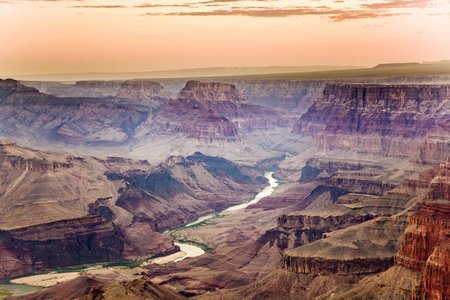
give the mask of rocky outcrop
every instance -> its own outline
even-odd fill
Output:
[[[164,86],[157,82],[142,80],[127,80],[120,85],[120,87],[115,95],[116,98],[127,99],[127,102],[144,105],[154,108],[157,108],[167,101],[172,98],[171,93],[165,90]]]
[[[321,80],[301,80],[299,81],[291,80],[228,80],[228,82],[235,84],[238,89],[250,103],[266,107],[273,108],[280,110],[287,110],[299,115],[305,113],[307,110],[322,93],[325,86],[326,82]]]
[[[138,129],[137,136],[161,139],[165,139],[180,135],[191,139],[195,139],[203,143],[210,144],[217,142],[231,142],[240,141],[244,131],[252,132],[277,128],[290,128],[293,118],[290,114],[248,103],[234,85],[224,83],[210,82],[188,81],[176,100],[172,100],[163,104],[158,111],[155,111],[150,119]]]
[[[399,218],[380,218],[373,220],[354,226],[348,227],[331,236],[297,248],[286,251],[283,257],[283,268],[296,273],[320,275],[358,275],[374,273],[384,271],[393,265],[394,260],[393,257],[399,244],[399,240],[406,226],[406,217]]]
[[[409,225],[406,230],[403,239],[402,244],[395,258],[395,263],[406,268],[423,274],[419,288],[416,294],[416,299],[447,299],[450,295],[449,282],[450,284],[450,274],[449,270],[450,260],[450,205],[446,204],[430,204],[410,217]]]
[[[383,174],[387,172],[388,165],[380,161],[375,162],[371,161],[351,160],[345,160],[340,158],[320,157],[313,157],[308,160],[303,168],[299,182],[302,182],[317,179],[325,180],[327,185],[346,190],[350,192],[377,195],[382,195],[398,186],[401,182],[393,182],[385,180]]]
[[[72,168],[73,164],[69,162],[50,162],[44,159],[24,159],[20,157],[2,157],[0,160],[0,169],[8,169],[22,171],[44,172],[61,169],[68,168]]]
[[[230,84],[214,82],[210,82],[188,81],[183,89],[180,93],[178,99],[180,101],[192,103],[194,100],[196,104],[206,110],[212,110],[225,117],[233,123],[238,128],[246,130],[266,129],[276,127],[291,127],[293,116],[287,113],[248,103],[243,96],[234,85]]]
[[[187,298],[167,288],[162,287],[151,282],[147,276],[141,276],[143,277],[125,283],[121,282],[116,283],[106,286],[100,286],[93,289],[92,292],[82,297],[78,298],[80,300],[105,299],[111,300],[132,299],[164,300],[170,300],[185,299]]]
[[[235,125],[231,123],[228,119],[205,107],[196,101],[172,100],[163,105],[158,113],[154,117],[149,125],[141,127],[141,132],[151,132],[153,136],[169,137],[181,133],[187,135],[188,138],[196,139],[205,143],[210,143],[217,141],[231,142],[240,140]]]
[[[171,157],[150,172],[142,172],[138,170],[108,176],[113,180],[125,180],[127,187],[121,193],[116,205],[125,209],[133,214],[135,222],[143,222],[149,224],[153,230],[159,232],[182,225],[203,215],[227,208],[227,207],[241,203],[252,198],[266,181],[261,178],[259,172],[243,168],[223,158],[207,156],[200,153],[196,153],[186,158],[180,157]]]
[[[1,260],[0,278],[7,278],[31,272],[35,272],[53,268],[97,262],[119,260],[123,249],[122,235],[119,229],[99,216],[88,217],[54,222],[5,231],[1,231]]]
[[[285,214],[278,217],[278,226],[285,228],[291,228],[320,230],[324,233],[359,224],[377,217],[377,214],[354,215],[351,213],[340,215],[331,215],[327,216],[300,214]]]
[[[91,81],[77,81],[73,87],[67,91],[64,96],[64,92],[53,95],[60,97],[79,97],[102,98],[116,95],[116,92],[121,85],[121,81],[95,81],[89,80]]]
[[[113,96],[116,94],[121,85],[122,81],[110,81],[90,80],[88,81],[78,81],[74,83],[46,82],[36,82],[30,81],[24,82],[25,85],[33,87],[37,89],[41,92],[64,98],[73,97],[102,98]]]
[[[185,86],[181,91],[178,96],[178,100],[186,100],[188,101],[193,100],[201,102],[203,101],[222,102],[246,103],[245,99],[242,95],[238,90],[235,85],[218,82],[208,82],[192,81],[192,80],[187,82]]]
[[[50,143],[61,142],[78,145],[113,144],[121,144],[130,138],[134,133],[135,128],[147,118],[148,112],[145,108],[122,104],[115,104],[112,100],[65,98],[57,98],[53,96],[40,93],[36,89],[27,87],[14,80],[5,80],[0,82],[0,98],[2,126],[1,133],[6,136],[13,137],[20,142],[29,145],[46,145]]]
[[[441,124],[448,121],[450,106],[450,86],[446,85],[385,85],[363,84],[327,84],[322,97],[313,104],[294,126],[293,132],[308,136],[314,135],[314,144],[321,149],[331,150],[336,149],[394,156],[401,155],[412,155],[427,134]]]
[[[347,190],[352,192],[359,193],[383,196],[387,192],[397,187],[397,184],[393,184],[388,182],[384,182],[373,178],[367,178],[355,177],[351,178],[343,176],[334,176],[329,179],[329,184],[332,186]]]
[[[448,299],[450,296],[450,273],[449,269],[450,263],[450,235],[447,234],[446,240],[440,242],[428,258],[424,269],[420,287],[416,295],[416,299]]]
[[[345,260],[337,259],[314,258],[308,257],[296,257],[286,256],[283,262],[283,268],[295,273],[319,275],[333,275],[331,274],[340,275],[361,275],[381,272],[390,268],[393,264],[393,257],[385,258],[374,258]]]

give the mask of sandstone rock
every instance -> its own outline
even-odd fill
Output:
[[[252,198],[265,182],[261,181],[258,172],[245,170],[230,161],[217,157],[206,156],[200,153],[196,153],[186,158],[180,157],[169,157],[166,161],[155,168],[150,172],[128,172],[115,177],[119,179],[123,178],[127,183],[127,187],[117,201],[116,205],[125,209],[133,214],[135,221],[148,222],[153,230],[161,232],[167,229],[177,227],[202,215],[227,208],[232,205],[239,204]]]
[[[134,299],[167,300],[186,299],[185,297],[169,289],[157,285],[151,282],[148,277],[142,275],[142,277],[126,283],[117,283],[109,285],[105,287],[96,287],[88,294],[77,299],[81,300],[102,299],[114,300],[129,299],[133,300]]]
[[[353,84],[328,84],[324,90],[322,98],[315,102],[294,126],[293,132],[305,135],[314,135],[314,144],[322,149],[336,149],[355,150],[365,153],[374,153],[386,155],[412,155],[416,148],[429,132],[441,124],[448,121],[450,90],[448,85],[387,85]]]
[[[302,246],[285,252],[283,259],[283,268],[293,272],[318,275],[329,275],[333,274],[346,275],[356,275],[380,272],[386,270],[393,265],[393,257],[399,245],[399,240],[406,226],[405,218],[394,219],[384,218],[374,220],[370,221],[338,231],[329,237]]]
[[[82,145],[100,143],[107,143],[120,144],[124,142],[134,133],[134,129],[147,118],[148,113],[145,108],[126,105],[120,105],[111,100],[66,98],[57,98],[53,96],[40,93],[36,89],[27,87],[14,80],[0,81],[0,101],[2,108],[0,115],[2,119],[2,133],[8,136],[12,136],[21,142],[36,145],[53,144],[61,141],[65,143]]]
[[[123,82],[115,95],[116,98],[126,99],[134,103],[145,105],[153,108],[157,108],[167,101],[173,98],[172,94],[164,89],[164,86],[157,82],[142,80],[128,80]]]
[[[1,279],[48,269],[96,262],[118,260],[121,256],[123,247],[121,242],[120,231],[101,217],[87,217],[78,219],[66,220],[31,226],[6,231],[2,231],[2,260],[0,273]],[[16,265],[11,265],[11,260],[16,261]]]
[[[411,216],[409,224],[404,235],[402,244],[395,258],[395,263],[406,268],[416,272],[423,273],[421,283],[415,295],[416,299],[447,299],[450,295],[449,282],[450,284],[449,259],[450,249],[449,245],[450,239],[450,205],[446,204],[429,204],[428,206]]]

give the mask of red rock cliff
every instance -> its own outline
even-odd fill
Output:
[[[411,270],[423,273],[420,286],[415,296],[416,299],[450,299],[450,204],[429,204],[428,206],[411,216],[409,223],[404,235],[402,244],[398,253],[395,257],[395,263]]]
[[[294,126],[293,132],[305,135],[313,135],[315,145],[322,149],[330,149],[357,150],[364,153],[374,153],[388,155],[412,155],[417,147],[434,128],[449,120],[450,102],[450,85],[390,85],[368,84],[327,84],[321,98],[315,102]]]

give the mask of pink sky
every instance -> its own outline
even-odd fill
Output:
[[[200,1],[160,0],[153,1],[137,0],[0,0],[0,78],[9,75],[84,72],[110,72],[143,71],[223,66],[316,65],[362,65],[369,66],[389,62],[432,61],[450,59],[450,0],[444,0],[265,0],[204,0]]]

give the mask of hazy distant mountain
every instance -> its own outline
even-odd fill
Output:
[[[234,76],[249,75],[274,74],[285,73],[314,72],[338,70],[358,69],[366,68],[359,66],[271,66],[267,67],[222,67],[202,68],[160,71],[138,72],[123,72],[113,73],[101,72],[79,73],[44,74],[4,76],[5,77],[12,77],[16,79],[23,80],[61,81],[93,80],[97,80],[101,79],[106,80],[145,78],[173,78],[196,77]]]

